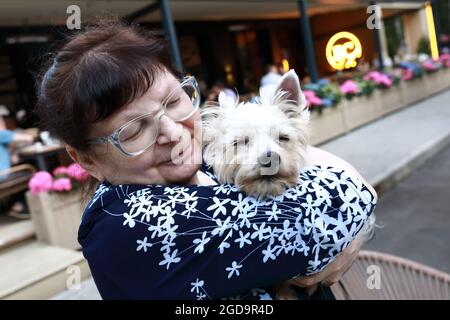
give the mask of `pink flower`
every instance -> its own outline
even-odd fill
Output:
[[[53,172],[54,177],[55,176],[60,175],[62,175],[66,174],[67,170],[67,168],[63,166],[61,166],[56,168],[55,168]]]
[[[66,174],[70,177],[80,182],[83,182],[89,179],[89,175],[86,170],[81,167],[78,163],[74,163],[69,166],[68,166],[66,170]]]
[[[364,76],[364,78],[363,79],[367,81],[368,80],[373,80],[378,79],[381,74],[380,72],[376,71],[372,71],[368,73]]]
[[[72,188],[72,184],[70,179],[68,178],[58,178],[60,179],[56,179],[53,183],[52,190],[57,192],[70,191]]]
[[[429,61],[425,61],[422,65],[427,72],[428,70],[428,72],[437,70],[437,67],[433,62]]]
[[[439,60],[442,61],[450,60],[450,54],[448,53],[444,53],[440,55]]]
[[[47,192],[52,190],[53,179],[50,173],[44,171],[40,171],[36,173],[35,173],[31,179],[30,180],[28,186],[30,190],[33,195],[36,195],[42,192]]]
[[[403,69],[403,73],[402,80],[406,81],[410,81],[409,80],[413,79],[414,75],[414,73],[409,69]]]
[[[351,80],[346,80],[340,87],[340,89],[343,94],[356,94],[360,92],[359,86],[358,85],[355,81]]]
[[[441,55],[439,59],[440,63],[444,66],[448,68],[450,68],[450,54],[446,53],[445,53]]]
[[[317,106],[322,104],[322,102],[320,98],[315,95],[317,94],[313,91],[311,90],[306,90],[302,93],[304,93],[306,100],[308,109],[311,106]]]
[[[392,79],[386,74],[377,71],[374,71],[370,72],[364,76],[364,80],[371,80],[376,83],[376,84],[385,86],[386,87],[391,87],[393,83]]]

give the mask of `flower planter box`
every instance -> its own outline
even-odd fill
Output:
[[[355,97],[350,100],[344,100],[342,104],[343,109],[344,121],[347,132],[362,125],[372,121],[380,117],[382,113],[380,109],[380,105],[379,92],[374,90],[374,93],[370,96]]]
[[[405,100],[403,96],[402,91],[401,84],[397,84],[399,85],[393,87],[379,90],[379,106],[381,115],[385,115],[400,109],[406,106]]]
[[[442,70],[441,71],[441,75],[442,73],[441,79],[443,83],[444,87],[444,91],[446,89],[450,89],[450,68],[446,68]]]
[[[420,78],[415,79],[408,81],[403,81],[401,87],[403,91],[403,95],[406,105],[409,105],[419,101],[429,96],[428,87],[425,75]]]
[[[311,112],[310,120],[311,136],[311,144],[314,145],[321,143],[333,138],[346,132],[343,116],[341,103],[339,105],[328,108],[324,108],[321,113],[315,111]]]
[[[427,75],[427,79],[430,93],[433,94],[446,90],[450,88],[450,68],[446,68],[436,71],[438,72],[431,73]]]
[[[427,83],[428,93],[429,95],[433,95],[445,89],[446,88],[446,84],[444,79],[443,78],[444,74],[443,71],[445,70],[439,70],[437,71],[432,73],[428,73],[425,78]]]
[[[45,192],[37,195],[33,195],[28,191],[26,195],[27,202],[30,209],[32,219],[35,229],[37,240],[53,245],[71,249],[80,249],[77,239],[77,234],[84,208],[81,200],[81,196],[80,192],[73,191],[65,193],[49,193]]]

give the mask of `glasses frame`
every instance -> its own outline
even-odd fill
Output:
[[[176,122],[181,122],[186,120],[192,116],[199,109],[200,103],[200,90],[196,78],[192,76],[189,76],[182,79],[177,87],[173,89],[163,101],[160,110],[156,114],[150,113],[144,114],[127,122],[117,129],[110,135],[102,137],[87,140],[86,143],[90,145],[101,144],[107,144],[109,143],[116,147],[121,153],[128,157],[132,157],[137,156],[143,153],[155,143],[160,132],[160,121],[162,116],[165,115],[173,121]],[[119,140],[119,136],[126,127],[133,123],[150,116],[152,116],[157,129],[154,141],[142,150],[135,152],[127,152],[122,146]],[[180,119],[174,119],[166,114],[166,110],[167,104],[174,92],[187,84],[191,84],[194,88],[199,101],[194,105],[192,111],[186,116]]]

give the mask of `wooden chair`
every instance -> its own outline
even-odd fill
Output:
[[[338,300],[425,300],[431,299],[436,300],[446,300],[450,299],[450,275],[427,266],[402,258],[393,255],[372,251],[361,251],[355,262],[349,270],[343,277],[340,282],[330,287]],[[368,278],[374,273],[372,272],[368,273],[367,268],[372,265],[379,267],[380,273],[380,289],[369,289],[367,285]]]
[[[28,183],[32,176],[36,171],[33,165],[27,164],[20,164],[4,170],[0,170],[0,201],[14,194],[28,189]]]

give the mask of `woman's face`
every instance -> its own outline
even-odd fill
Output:
[[[197,172],[201,164],[202,151],[201,119],[198,111],[186,120],[177,123],[164,114],[160,119],[158,136],[155,143],[139,156],[127,157],[111,144],[104,144],[92,145],[88,156],[89,164],[84,163],[78,159],[85,168],[100,181],[106,180],[115,185],[120,184],[158,184],[187,183]],[[108,118],[94,124],[91,128],[89,135],[90,139],[107,136],[129,121],[144,114],[155,113],[162,108],[162,103],[172,90],[179,85],[179,81],[170,73],[166,71],[159,73],[152,86],[142,97],[125,106]],[[190,100],[186,99],[183,103],[191,104]]]

